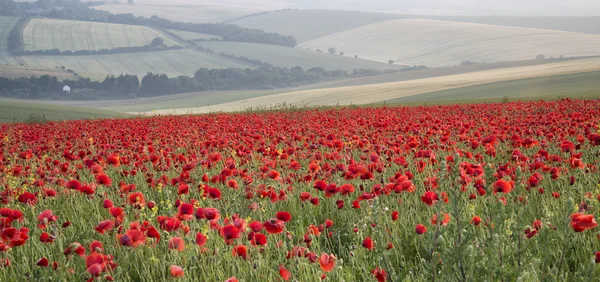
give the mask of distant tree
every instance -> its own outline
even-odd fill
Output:
[[[29,94],[29,98],[34,99],[40,99],[42,96],[42,92],[41,88],[37,85],[34,85],[34,86],[30,88]]]
[[[358,58],[358,55],[353,56],[356,58]]]
[[[331,48],[328,49],[328,52],[332,54],[335,54],[336,52],[336,48],[331,47]]]
[[[342,56],[344,56],[344,52],[342,52],[338,53]]]
[[[536,60],[544,60],[546,59],[545,55],[541,54],[540,54],[536,56],[535,59]]]
[[[162,47],[166,44],[164,44],[164,40],[160,37],[155,37],[157,38],[153,39],[150,45],[153,47]]]
[[[133,5],[134,3],[134,1],[133,0],[129,0],[126,2],[130,5]]]
[[[394,64],[394,60],[390,60],[387,62],[391,65]]]

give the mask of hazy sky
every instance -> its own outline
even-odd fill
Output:
[[[600,0],[283,0],[290,5],[300,8],[321,8],[340,9],[363,10],[418,14],[475,15],[503,15],[570,16],[600,16]]]

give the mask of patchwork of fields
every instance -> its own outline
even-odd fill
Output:
[[[131,25],[77,21],[68,20],[46,19],[31,19],[23,30],[24,49],[29,51],[58,49],[64,51],[111,49],[122,47],[133,47],[149,45],[153,39],[159,37],[163,39],[166,46],[180,46],[180,43],[172,39],[160,31],[148,27]]]
[[[393,61],[398,64],[413,65],[426,65],[432,67],[458,65],[465,61],[480,62],[494,62],[528,60],[542,54],[548,57],[570,56],[589,56],[600,55],[600,35],[543,30],[429,20],[417,19],[403,19],[373,24],[338,33],[303,43],[299,47],[314,49],[326,49],[333,47],[351,54],[357,54],[362,58],[383,62]]]

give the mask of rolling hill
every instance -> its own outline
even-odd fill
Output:
[[[25,27],[23,33],[24,49],[28,51],[45,50],[57,49],[63,51],[111,49],[122,47],[133,47],[149,45],[153,39],[159,37],[163,38],[165,46],[180,46],[181,44],[160,31],[152,28],[142,26],[94,22],[51,19],[32,19]]]
[[[562,31],[577,32],[595,34],[600,34],[600,17],[578,16],[547,17],[539,16],[454,16],[425,16],[422,18],[450,21],[504,26],[521,27]]]
[[[214,41],[204,41],[197,44],[201,46],[213,50],[217,54],[223,53],[232,54],[238,57],[245,57],[258,60],[272,65],[290,68],[298,66],[308,69],[315,67],[322,67],[329,70],[335,70],[339,69],[351,72],[354,69],[373,69],[377,70],[400,69],[400,66],[366,60],[346,55],[333,54],[310,51],[298,48],[291,48],[278,46],[253,43]]]
[[[102,79],[108,74],[117,75],[122,74],[134,74],[140,76],[144,76],[147,72],[162,73],[172,76],[186,75],[191,76],[199,69],[204,67],[209,68],[252,68],[253,66],[229,59],[213,55],[206,52],[200,52],[188,49],[178,50],[102,55],[76,56],[25,56],[17,57],[25,67],[43,67],[47,68],[62,67],[75,71],[78,75],[95,79]]]
[[[591,72],[562,75],[547,77],[526,79],[486,84],[446,90],[394,99],[384,102],[388,104],[407,103],[425,103],[433,101],[437,103],[444,102],[463,102],[480,100],[491,101],[500,101],[505,97],[509,99],[547,99],[570,98],[598,98],[600,95],[600,72]]]
[[[402,15],[391,14],[351,11],[321,10],[283,10],[246,17],[228,22],[248,28],[253,28],[293,36],[301,43],[336,33],[370,24],[396,19],[402,18]]]
[[[303,43],[299,47],[314,49],[326,49],[333,47],[351,54],[357,54],[362,58],[382,62],[394,61],[398,64],[409,65],[426,65],[432,67],[458,65],[465,61],[480,62],[493,62],[526,60],[535,58],[539,54],[556,57],[563,56],[589,56],[600,55],[600,36],[588,34],[537,29],[508,27],[421,19],[401,19],[372,24],[334,34]]]
[[[477,72],[404,81],[388,83],[298,91],[257,97],[209,106],[161,110],[148,112],[152,114],[180,114],[205,113],[219,111],[239,111],[251,108],[264,108],[283,104],[292,105],[308,105],[312,106],[319,105],[329,106],[359,104],[369,104],[440,91],[501,82],[557,76],[600,71],[600,58],[592,58],[529,66],[489,70]]]

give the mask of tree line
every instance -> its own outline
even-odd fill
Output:
[[[179,30],[184,31],[216,35],[221,37],[226,41],[234,41],[258,43],[294,47],[298,44],[296,40],[293,36],[287,36],[276,33],[269,33],[261,30],[244,28],[236,25],[219,23],[186,23],[173,21],[155,16],[149,18],[143,17],[137,17],[132,14],[116,14],[91,8],[95,3],[84,3],[77,0],[39,0],[35,2],[15,2],[12,0],[2,0],[0,6],[0,15],[26,17],[44,17],[73,20],[149,26],[158,28]]]
[[[178,46],[172,46],[168,47],[164,46],[159,47],[148,45],[143,46],[127,47],[119,47],[111,49],[87,50],[66,50],[62,51],[58,49],[45,50],[25,51],[21,51],[13,52],[13,54],[18,55],[24,56],[35,55],[51,55],[68,56],[91,55],[119,54],[123,53],[144,52],[152,52],[161,51],[178,50],[183,49],[186,47]]]
[[[366,76],[382,74],[378,71],[357,69],[349,73],[342,70],[327,70],[321,67],[317,67],[305,70],[301,67],[295,67],[290,69],[268,65],[264,65],[255,69],[213,69],[203,68],[196,71],[193,77],[187,76],[168,77],[164,74],[147,73],[141,80],[135,75],[108,76],[102,81],[95,81],[88,78],[68,79],[61,81],[56,77],[47,75],[39,77],[9,79],[0,77],[0,95],[6,97],[40,99],[121,99],[140,97],[146,97],[191,92],[226,90],[265,90],[279,88],[291,87],[342,78]],[[62,89],[65,84],[71,87],[71,93],[63,93]]]

